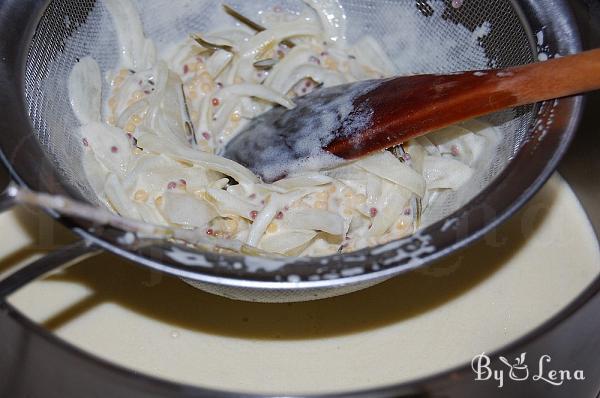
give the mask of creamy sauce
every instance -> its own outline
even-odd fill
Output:
[[[235,246],[256,248],[282,256],[318,256],[349,252],[397,240],[411,234],[435,211],[439,195],[462,191],[477,184],[476,173],[490,169],[494,156],[486,157],[483,148],[497,149],[501,133],[493,126],[468,121],[405,144],[399,159],[388,152],[373,154],[352,164],[323,150],[333,139],[349,137],[357,130],[366,130],[373,122],[373,110],[367,100],[354,104],[378,85],[377,79],[414,70],[393,67],[393,61],[375,38],[367,35],[346,42],[347,18],[339,0],[304,0],[306,7],[298,14],[276,7],[258,14],[266,29],[258,33],[235,24],[232,18],[216,31],[197,31],[192,27],[181,39],[163,43],[147,37],[141,16],[152,15],[145,4],[124,0],[104,1],[117,35],[120,60],[115,70],[103,71],[92,57],[83,57],[74,67],[69,78],[70,103],[78,119],[83,158],[83,170],[98,201],[120,215],[151,224],[193,230],[193,235],[226,240]],[[235,137],[247,125],[259,133],[268,124],[255,117],[280,104],[281,117],[273,122],[274,131]],[[304,97],[320,86],[339,88]],[[266,61],[274,64],[268,71],[254,66]],[[474,52],[484,54],[477,42],[468,40]],[[102,73],[111,87],[101,93]],[[367,80],[348,89],[341,84]],[[282,113],[294,107],[294,100],[299,105],[296,113]],[[414,19],[416,11],[411,9],[404,18]],[[220,156],[229,141],[233,149]],[[293,39],[293,49],[284,43]],[[314,175],[322,178],[315,185]],[[302,104],[312,105],[308,111]],[[336,226],[334,234],[328,226]]]
[[[512,220],[478,244],[427,269],[410,274],[355,294],[322,301],[288,305],[276,305],[235,302],[200,292],[175,279],[147,271],[107,255],[86,261],[44,281],[33,283],[11,297],[10,301],[27,314],[65,339],[90,352],[141,372],[200,386],[258,392],[300,393],[355,390],[407,381],[469,362],[475,354],[492,351],[532,330],[570,303],[600,273],[600,251],[592,229],[575,196],[559,177],[554,177],[539,195]],[[47,219],[20,210],[0,215],[0,227],[11,231],[0,248],[0,271],[68,239],[64,231]]]

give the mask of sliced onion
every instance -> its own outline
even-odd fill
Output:
[[[319,209],[303,209],[299,210],[291,210],[286,213],[282,223],[289,229],[297,229],[322,231],[332,235],[343,235],[346,230],[345,221],[343,217],[335,213]]]
[[[223,50],[219,50],[214,52],[212,56],[207,60],[206,65],[206,69],[209,74],[214,78],[218,77],[232,60],[233,58],[233,54],[227,51]]]
[[[409,190],[422,198],[425,193],[425,182],[422,176],[413,169],[399,160],[392,154],[388,150],[383,152],[370,156],[357,162],[355,164],[369,172],[403,187]]]
[[[105,183],[108,173],[107,169],[97,160],[92,152],[85,152],[82,157],[82,162],[85,175],[90,186],[99,200],[109,207],[110,207],[106,201],[104,190]]]
[[[411,165],[418,173],[422,174],[423,170],[423,165],[424,159],[426,155],[426,152],[423,146],[418,143],[414,140],[412,140],[403,146],[409,155],[411,159],[410,161]]]
[[[257,247],[268,226],[272,221],[276,215],[284,206],[284,202],[280,195],[272,194],[268,199],[268,203],[258,214],[251,228],[246,242],[248,245]]]
[[[102,123],[94,122],[80,127],[80,134],[86,141],[93,152],[96,159],[108,170],[124,178],[130,168],[132,163],[131,143],[122,130]]]
[[[424,160],[424,167],[423,174],[427,184],[427,189],[452,189],[456,190],[466,183],[473,175],[475,171],[460,161],[448,157],[426,156]]]
[[[69,77],[68,88],[70,101],[73,111],[81,124],[87,124],[93,122],[99,122],[101,119],[101,97],[102,81],[100,68],[96,61],[90,57],[86,56],[76,63]]]
[[[306,245],[316,237],[318,233],[314,231],[300,230],[288,230],[280,233],[265,235],[262,239],[259,246],[260,248],[269,252],[284,254],[288,254],[292,251]]]
[[[140,215],[134,202],[125,194],[125,190],[121,183],[116,175],[111,173],[107,177],[104,188],[104,192],[108,201],[120,216],[136,219],[140,219]]]
[[[372,221],[372,225],[368,233],[368,236],[379,236],[386,233],[395,223],[403,213],[404,209],[411,197],[411,192],[401,187],[389,183],[385,183],[389,186],[386,187],[382,196],[378,202],[376,215]]]
[[[275,45],[283,40],[299,36],[307,36],[318,37],[321,32],[318,26],[302,21],[293,21],[286,23],[282,23],[268,29],[257,34],[248,40],[240,49],[240,61],[238,67],[238,72],[246,81],[251,82],[257,80],[253,63]]]
[[[301,174],[286,178],[278,181],[274,183],[275,185],[283,188],[289,190],[306,187],[319,186],[325,185],[333,182],[334,180],[329,177],[319,173],[308,173],[306,174]]]
[[[196,164],[232,177],[240,183],[258,183],[258,178],[249,170],[237,163],[228,159],[211,154],[186,148],[176,144],[168,142],[150,134],[143,133],[138,136],[138,146],[154,153],[162,153],[178,160],[187,161]]]
[[[132,2],[127,0],[106,0],[105,4],[110,12],[119,39],[121,58],[125,68],[136,70],[142,70],[151,68],[156,60],[156,50],[152,41],[145,37],[140,16]]]
[[[286,194],[271,194],[267,199],[267,204],[258,214],[256,219],[252,225],[247,240],[248,245],[257,247],[268,226],[272,221],[278,212],[282,210],[287,205],[305,196],[311,192],[309,191],[300,191]]]
[[[379,199],[382,195],[383,191],[384,180],[375,175],[369,175],[367,178],[366,190],[367,198],[367,204],[371,207],[377,207]],[[367,211],[366,215],[368,216],[370,215]]]
[[[224,88],[218,94],[223,97],[227,97],[231,96],[236,97],[252,97],[261,99],[284,106],[289,109],[296,107],[294,103],[281,95],[277,92],[269,88],[259,84],[237,84]]]
[[[415,141],[423,147],[427,153],[428,154],[434,156],[441,156],[441,153],[435,144],[432,143],[430,139],[424,136],[419,137],[415,138]]]
[[[205,201],[201,200],[190,194],[182,193],[166,192],[164,195],[164,205],[162,210],[165,217],[170,223],[182,226],[202,228],[207,226],[209,222],[219,215],[212,205]]]
[[[371,36],[365,36],[355,44],[351,50],[352,54],[357,57],[357,60],[361,63],[368,66],[377,71],[379,71],[386,76],[392,76],[396,71],[396,67],[380,44]]]
[[[161,214],[155,206],[150,204],[144,203],[135,203],[140,216],[143,221],[155,225],[166,225],[167,221]]]
[[[273,83],[273,89],[281,93],[287,93],[299,82],[307,78],[309,78],[328,87],[342,84],[346,82],[346,80],[342,74],[336,71],[333,71],[314,64],[304,64],[295,69],[283,79],[279,82]]]
[[[207,194],[214,199],[214,204],[219,212],[220,215],[224,217],[238,216],[252,221],[252,212],[259,210],[259,207],[239,197],[221,189],[211,188],[207,190]]]
[[[280,62],[275,65],[263,85],[270,87],[280,87],[284,85],[287,79],[292,73],[296,69],[302,65],[308,63],[311,56],[317,56],[316,52],[307,46],[300,45],[293,48]],[[277,92],[282,92],[276,89],[275,89]]]
[[[337,0],[303,0],[316,11],[321,21],[321,24],[327,39],[339,45],[344,45],[346,40],[347,17],[341,3]]]
[[[456,159],[472,167],[474,166],[476,161],[481,160],[483,154],[490,152],[486,149],[490,147],[488,139],[484,136],[476,134],[460,126],[450,126],[429,135],[430,140],[439,148],[441,153],[451,155]]]

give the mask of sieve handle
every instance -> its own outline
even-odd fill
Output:
[[[354,101],[355,109],[359,109],[359,103],[367,103],[373,112],[373,123],[366,129],[334,139],[325,149],[337,156],[346,159],[354,159],[397,145],[410,139],[468,119],[523,105],[600,89],[600,48],[578,54],[526,65],[502,69],[473,71],[444,75],[425,75],[398,77],[385,81],[375,89]]]
[[[0,193],[0,213],[2,213],[8,210],[17,204],[14,199],[14,198],[9,195],[6,191]]]
[[[80,241],[75,243],[61,248],[21,268],[2,280],[0,280],[0,301],[2,301],[11,294],[33,281],[39,279],[55,270],[72,265],[85,259],[100,253],[99,249],[83,241]]]
[[[100,253],[100,250],[82,240],[75,243],[61,248],[32,263],[21,268],[0,281],[0,302],[8,296],[29,283],[44,276],[53,271],[80,261],[88,257]],[[0,213],[8,210],[18,203],[14,195],[9,194],[10,188],[0,193]]]

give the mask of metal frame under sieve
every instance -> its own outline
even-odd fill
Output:
[[[442,222],[433,224],[417,235],[395,243],[395,247],[364,250],[353,254],[332,256],[325,259],[300,259],[285,266],[281,272],[294,275],[294,282],[282,280],[280,272],[252,272],[234,265],[246,263],[247,258],[206,253],[198,254],[188,249],[164,242],[158,245],[144,240],[128,247],[119,242],[120,232],[112,229],[94,229],[91,234],[87,229],[89,225],[76,225],[73,220],[65,220],[53,215],[71,227],[91,243],[154,269],[176,275],[218,290],[217,293],[236,298],[266,301],[295,301],[326,297],[335,294],[335,289],[357,290],[428,263],[475,240],[508,217],[536,192],[551,173],[570,142],[579,113],[580,99],[561,100],[554,108],[550,102],[540,109],[539,119],[546,122],[552,114],[555,122],[548,130],[545,138],[540,140],[540,133],[533,131],[494,184],[489,186],[452,216],[452,223]],[[40,113],[39,107],[24,105],[22,87],[29,87],[29,94],[39,88],[31,77],[24,81],[22,72],[26,66],[27,53],[20,43],[28,43],[37,20],[33,16],[32,9],[43,10],[44,2],[40,0],[4,1],[0,14],[4,16],[9,9],[13,20],[4,18],[3,31],[7,29],[6,42],[2,44],[2,55],[10,54],[10,62],[1,65],[1,83],[4,90],[0,99],[9,115],[0,122],[5,131],[14,132],[0,137],[3,159],[8,165],[15,180],[37,190],[61,194],[77,195],[76,191],[67,185],[31,131],[29,113],[34,117]],[[522,0],[514,15],[522,14],[532,27],[530,33],[545,26],[547,46],[544,50],[563,54],[579,51],[580,47],[572,18],[563,2],[559,1],[543,9],[532,0]],[[202,257],[212,268],[199,268],[175,261],[167,255],[175,249],[187,253],[192,260]],[[10,30],[17,20],[30,27],[26,34],[21,30]],[[363,267],[363,273],[356,275],[348,272],[359,266]],[[452,12],[461,12],[447,8],[447,19],[457,18]],[[35,131],[47,126],[41,123]],[[266,260],[252,258],[253,262]],[[78,24],[76,19],[68,22]]]

